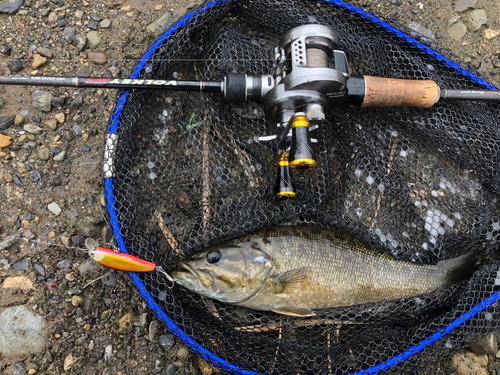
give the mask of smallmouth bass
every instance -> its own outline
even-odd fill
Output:
[[[315,315],[312,310],[394,300],[426,293],[447,287],[472,275],[476,261],[474,253],[439,262],[435,265],[420,264],[396,259],[346,233],[311,227],[277,226],[264,228],[255,232],[213,246],[181,261],[171,274],[175,281],[191,291],[216,300],[256,310],[271,311],[286,315],[305,317]]]

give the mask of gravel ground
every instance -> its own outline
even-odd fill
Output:
[[[215,370],[192,354],[158,323],[142,302],[126,275],[105,269],[89,259],[85,252],[76,250],[88,237],[97,238],[102,245],[112,241],[102,208],[100,165],[104,131],[116,97],[116,90],[0,86],[0,241],[17,233],[21,241],[5,249],[0,249],[0,330],[13,330],[7,338],[0,336],[0,370],[7,374],[181,374],[212,374]],[[138,59],[155,39],[157,31],[148,25],[161,18],[167,26],[199,3],[195,0],[119,1],[21,1],[0,2],[0,13],[10,6],[23,5],[13,13],[0,14],[0,74],[31,74],[35,70],[44,75],[74,75],[100,77],[126,77]],[[495,0],[386,0],[380,1],[364,0],[351,3],[377,12],[398,23],[424,33],[462,59],[486,79],[499,87],[500,59],[500,36],[495,36],[500,29],[500,8]],[[480,355],[465,351],[441,365],[442,374],[500,374],[500,360],[495,357],[497,349],[496,336],[492,335],[474,352],[490,354]],[[466,364],[466,370],[461,369],[459,363]],[[59,246],[45,246],[50,242]]]

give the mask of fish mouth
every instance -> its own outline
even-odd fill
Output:
[[[186,279],[186,276],[193,278],[197,281],[199,285],[207,288],[213,285],[214,281],[212,275],[208,272],[201,270],[197,270],[192,266],[188,263],[181,261],[178,264],[179,269],[175,270],[173,273],[176,280]]]

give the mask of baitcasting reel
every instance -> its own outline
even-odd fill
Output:
[[[316,164],[310,132],[325,122],[327,112],[345,103],[361,107],[376,106],[394,106],[431,107],[440,100],[475,100],[500,102],[500,92],[484,90],[441,90],[433,80],[409,80],[362,76],[350,76],[347,59],[344,52],[339,49],[338,35],[331,27],[312,24],[296,27],[285,34],[274,51],[274,62],[272,74],[259,76],[236,73],[227,74],[222,81],[172,81],[160,80],[31,76],[9,75],[0,77],[0,84],[46,86],[91,87],[129,89],[161,89],[175,91],[220,92],[228,102],[262,101],[266,117],[277,124],[277,136],[258,137],[262,141],[277,140],[280,157],[278,164],[278,179],[275,186],[275,198],[294,198],[296,194],[291,170],[306,171],[314,168]]]

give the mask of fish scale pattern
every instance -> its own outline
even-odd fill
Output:
[[[277,201],[272,191],[277,177],[278,148],[275,142],[259,142],[256,137],[275,134],[276,125],[266,120],[261,103],[227,103],[217,94],[133,90],[121,93],[109,125],[103,165],[108,211],[119,249],[162,266],[168,272],[179,260],[208,246],[275,224],[314,225],[347,232],[399,259],[429,264],[475,251],[481,263],[471,279],[433,293],[400,300],[316,311],[316,317],[297,318],[249,310],[206,299],[172,284],[160,273],[132,274],[132,280],[150,308],[169,329],[198,354],[230,374],[372,374],[381,372],[412,373],[423,371],[433,374],[436,364],[498,328],[500,321],[498,243],[500,228],[499,178],[500,106],[476,102],[440,103],[431,108],[358,108],[343,106],[328,112],[326,124],[313,132],[318,166],[312,171],[293,174],[298,194],[295,200]],[[432,79],[445,89],[494,88],[456,58],[436,45],[380,18],[341,1],[271,0],[249,1],[218,1],[206,2],[173,26],[153,44],[130,76],[144,79],[221,80],[226,73],[270,74],[272,67],[272,50],[286,31],[303,24],[318,23],[334,28],[349,61],[351,73],[405,79]]]

